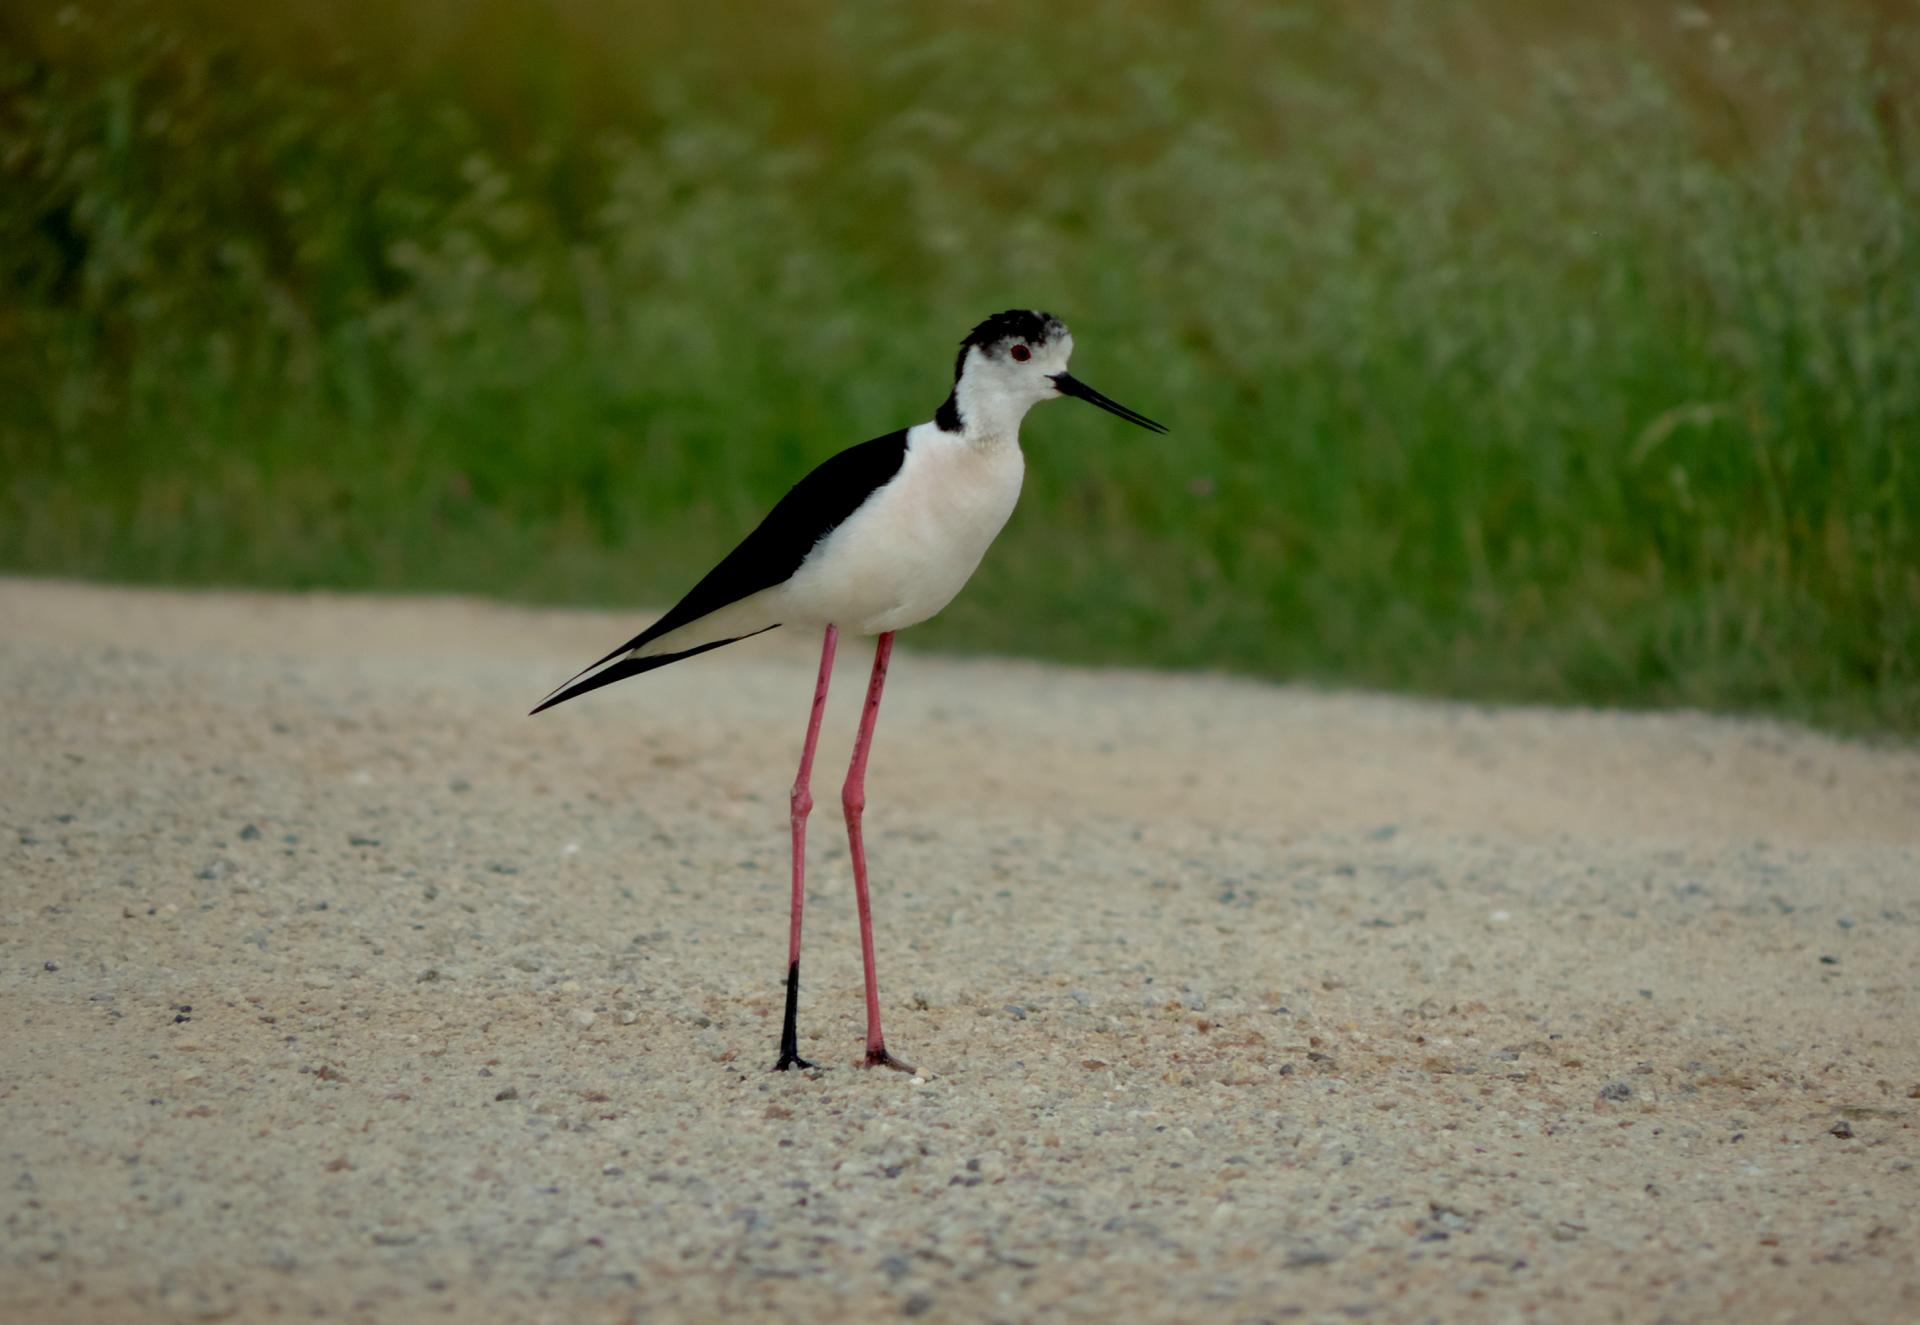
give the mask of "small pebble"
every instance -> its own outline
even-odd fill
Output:
[[[593,1026],[597,1020],[597,1016],[593,1011],[586,1009],[577,1009],[572,1014],[572,1019],[579,1028],[584,1030]]]

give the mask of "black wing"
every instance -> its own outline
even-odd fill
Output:
[[[759,525],[658,621],[587,668],[533,710],[533,714],[614,681],[736,640],[717,641],[683,652],[630,660],[579,683],[579,678],[652,641],[732,603],[790,579],[818,542],[843,522],[901,469],[908,445],[905,429],[845,449],[816,467],[784,495]]]

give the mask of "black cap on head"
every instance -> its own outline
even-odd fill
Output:
[[[1033,310],[1005,310],[984,320],[972,329],[962,341],[955,365],[955,382],[959,380],[969,347],[993,345],[1005,339],[1016,339],[1032,344],[1043,344],[1065,326],[1059,319],[1046,312]]]

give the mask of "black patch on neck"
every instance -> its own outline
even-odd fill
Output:
[[[950,392],[949,396],[945,399],[936,412],[934,419],[935,425],[944,431],[952,433],[959,433],[963,431],[963,421],[958,408],[956,393]]]

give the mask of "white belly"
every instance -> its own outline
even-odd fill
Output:
[[[928,423],[910,430],[907,455],[896,478],[822,541],[783,588],[784,619],[794,624],[835,625],[852,633],[873,634],[910,627],[936,614],[959,593],[1012,512],[1024,477],[1024,459],[1014,438],[985,446],[970,444]]]

